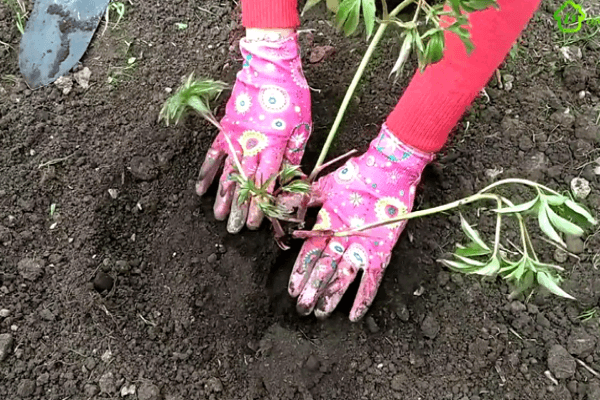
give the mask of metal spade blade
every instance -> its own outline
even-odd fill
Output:
[[[19,64],[20,70],[29,86],[33,88],[37,88],[51,83],[68,72],[78,62],[85,52],[94,34],[110,0],[37,0],[22,37],[20,45]]]

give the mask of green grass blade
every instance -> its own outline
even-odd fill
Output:
[[[461,225],[461,226],[466,235],[475,243],[481,248],[489,251],[489,248],[481,238],[478,232],[471,227],[464,217],[460,213]]]

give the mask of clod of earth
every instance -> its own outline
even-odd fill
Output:
[[[150,383],[145,382],[141,386],[138,391],[138,400],[160,400],[161,398],[160,389],[155,385]]]
[[[94,287],[98,292],[109,291],[112,289],[114,283],[114,279],[109,275],[103,271],[99,271],[96,275],[93,282]]]
[[[30,397],[34,394],[36,387],[36,382],[30,379],[23,379],[20,383],[17,389],[17,395],[22,398],[26,398]]]
[[[43,260],[39,259],[30,258],[26,258],[19,261],[17,268],[20,275],[25,279],[31,281],[35,281],[42,276],[44,272],[44,268],[45,264]]]
[[[107,372],[100,378],[99,383],[100,391],[109,395],[114,393],[118,390],[117,389],[114,376],[112,372]]]
[[[76,82],[84,89],[86,89],[90,87],[89,82],[91,75],[91,71],[88,67],[84,67],[83,69],[73,74],[73,76]]]
[[[555,345],[549,350],[547,364],[548,362],[548,368],[557,379],[564,379],[572,377],[575,373],[576,367],[576,361],[562,345]]]
[[[4,361],[8,356],[12,350],[13,342],[13,338],[10,334],[6,333],[2,334],[0,334],[0,362]]]
[[[138,179],[144,181],[149,181],[157,177],[158,171],[155,164],[150,157],[143,157],[137,156],[133,157],[130,163],[130,171],[133,176]]]

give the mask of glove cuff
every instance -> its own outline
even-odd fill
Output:
[[[371,142],[369,152],[374,151],[379,153],[388,159],[388,168],[396,164],[403,169],[412,169],[420,173],[425,167],[429,163],[434,159],[435,154],[417,149],[402,142],[393,134],[386,124],[383,124],[380,132],[376,138]]]

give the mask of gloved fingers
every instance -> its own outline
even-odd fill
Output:
[[[320,296],[314,311],[316,317],[320,319],[326,319],[335,309],[350,285],[356,277],[358,270],[354,265],[343,260],[339,264],[337,269],[334,274],[329,283]]]
[[[280,154],[280,150],[275,147],[272,149],[266,149],[261,153],[259,162],[255,177],[255,184],[260,187],[270,180],[267,190],[268,193],[272,194],[277,182],[277,176],[282,160],[282,155]],[[253,197],[250,205],[247,224],[249,229],[259,229],[265,215],[259,206],[260,199]]]
[[[373,265],[365,267],[354,303],[349,317],[352,322],[356,322],[362,318],[368,310],[372,303],[376,295],[384,273],[386,265],[376,257],[374,257],[374,261],[376,261],[378,265]]]
[[[245,201],[241,203],[239,198],[241,187],[239,183],[238,183],[234,192],[227,227],[229,233],[235,234],[240,232],[246,222],[248,216],[248,212],[251,202],[251,197],[248,197]],[[254,174],[257,168],[258,158],[255,156],[248,156],[243,158],[241,163],[244,171],[249,180],[254,180]]]
[[[231,208],[227,225],[227,231],[232,234],[236,234],[241,231],[247,218],[250,201],[250,197],[241,204],[239,199],[241,186],[238,184],[236,184],[231,203]]]
[[[223,150],[216,140],[208,151],[201,167],[196,185],[196,193],[200,196],[204,195],[212,183],[227,153]]]
[[[289,280],[288,291],[291,297],[298,297],[304,288],[311,274],[313,268],[315,264],[320,257],[329,239],[324,237],[318,237],[309,239],[304,243],[295,263]]]
[[[222,175],[219,182],[219,186],[214,206],[214,215],[217,220],[222,221],[226,219],[230,212],[234,192],[236,188],[237,184],[232,178],[232,174],[236,173],[230,157],[227,157]]]
[[[316,261],[309,278],[302,291],[298,299],[297,308],[298,313],[302,315],[307,315],[312,312],[323,291],[328,285],[332,277],[336,271],[345,249],[342,241],[335,239],[331,239],[321,254],[320,258]]]

